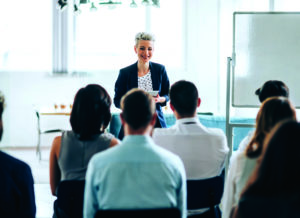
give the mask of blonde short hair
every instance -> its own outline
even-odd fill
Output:
[[[135,39],[135,45],[137,46],[140,40],[146,40],[153,41],[154,43],[155,39],[155,38],[153,34],[145,32],[140,32],[136,34]]]

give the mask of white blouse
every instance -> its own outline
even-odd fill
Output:
[[[230,213],[232,209],[232,207],[237,205],[240,197],[240,195],[244,188],[247,183],[248,180],[256,166],[257,160],[257,158],[248,158],[245,154],[244,152],[237,152],[236,154],[232,156],[230,163],[230,167],[228,172],[226,178],[224,189],[224,191],[221,203],[222,207],[222,218],[229,218]]]
[[[150,70],[147,74],[141,77],[138,77],[138,88],[142,89],[143,90],[148,92],[149,91],[153,91],[152,81],[151,77],[151,73]]]

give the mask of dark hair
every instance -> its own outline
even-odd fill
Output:
[[[183,80],[180,80],[175,83],[171,86],[170,93],[170,102],[174,107],[177,112],[183,117],[195,115],[194,114],[197,108],[198,102],[198,92],[196,86],[191,82]]]
[[[300,180],[297,175],[300,171],[299,158],[300,160],[300,124],[294,120],[288,120],[280,123],[274,128],[266,140],[261,158],[259,162],[258,166],[251,176],[241,196],[248,195],[256,195],[268,197],[277,196],[281,194],[285,195],[295,193],[299,195],[300,193]]]
[[[287,97],[288,99],[289,95],[289,90],[287,86],[281,81],[275,80],[270,80],[266,82],[265,82],[262,87],[257,89],[255,92],[256,96],[257,94],[261,103],[262,102],[266,99],[270,97],[278,96]]]
[[[4,108],[5,103],[5,99],[4,96],[0,90],[0,119],[1,119]]]
[[[281,97],[272,97],[264,101],[257,115],[256,122],[256,128],[253,136],[246,149],[246,155],[251,158],[255,158],[261,155],[263,145],[266,135],[270,133],[272,129],[276,124],[285,119],[292,119],[296,120],[296,113],[295,109],[287,98]]]
[[[93,134],[99,134],[103,133],[105,129],[108,125],[111,119],[111,115],[110,108],[112,102],[110,97],[106,90],[102,86],[95,84],[90,84],[85,87],[80,89],[77,93],[75,97],[71,114],[70,121],[72,129],[75,133],[79,135],[79,139],[86,140],[90,139]]]
[[[2,138],[3,129],[2,120],[2,115],[4,108],[5,104],[5,100],[4,96],[0,90],[0,142]]]
[[[126,122],[132,129],[136,130],[147,126],[150,122],[152,118],[155,113],[155,103],[152,96],[148,93],[140,89],[134,88],[129,91],[122,97],[121,102],[121,106],[123,117]]]

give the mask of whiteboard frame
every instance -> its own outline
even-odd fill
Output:
[[[245,14],[250,14],[248,15],[255,14],[296,14],[300,16],[300,12],[252,12],[248,11],[250,12],[234,12],[233,15],[233,38],[231,63],[232,71],[232,80],[230,84],[231,87],[232,85],[232,91],[230,86],[229,88],[227,83],[227,95],[230,94],[231,96],[231,106],[237,108],[258,108],[261,106],[257,105],[234,105],[234,89],[235,73],[236,53],[235,40],[236,20],[236,15]],[[300,110],[300,106],[296,106],[295,104],[295,108]],[[253,94],[254,92],[256,90],[253,90]]]
[[[226,175],[224,176],[228,176],[227,175],[230,159],[232,154],[233,142],[233,129],[237,127],[244,128],[254,127],[255,129],[255,124],[237,123],[231,123],[230,120],[231,119],[230,114],[231,107],[236,108],[258,108],[261,106],[257,105],[258,106],[250,105],[235,105],[233,104],[234,96],[234,85],[233,87],[235,64],[236,60],[235,59],[235,25],[236,15],[241,14],[299,14],[300,16],[300,12],[234,12],[233,15],[233,44],[232,57],[227,57],[227,81],[226,104],[226,131],[227,141],[229,149],[229,153],[226,160],[225,165],[225,169]],[[300,109],[300,105],[299,107],[296,107],[296,109]]]

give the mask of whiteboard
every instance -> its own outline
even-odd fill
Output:
[[[300,13],[294,12],[235,12],[233,18],[233,43],[232,66],[232,107],[259,107],[260,103],[257,96],[254,93],[256,89],[262,86],[265,81],[270,80],[281,80],[289,87],[290,93],[290,98],[294,106],[300,109]]]

